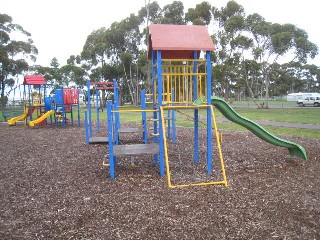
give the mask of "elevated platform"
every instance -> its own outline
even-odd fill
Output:
[[[113,150],[114,156],[124,156],[143,155],[151,155],[158,154],[159,152],[159,145],[155,143],[150,143],[152,144],[141,144],[121,145],[117,145],[113,147]]]
[[[89,144],[97,144],[104,143],[108,143],[108,137],[92,137],[90,138],[89,139]]]
[[[89,144],[102,144],[106,143],[107,145],[108,141],[108,137],[93,137],[89,138]],[[143,128],[120,128],[119,131],[119,133],[138,133],[143,132]]]
[[[120,128],[119,131],[119,133],[137,133],[145,131],[142,129],[144,128]]]

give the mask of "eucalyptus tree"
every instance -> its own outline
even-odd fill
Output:
[[[85,79],[86,75],[86,72],[84,68],[80,66],[78,66],[79,60],[79,56],[77,57],[73,55],[71,55],[67,61],[67,64],[59,68],[59,73],[61,77],[61,83],[63,87],[67,87],[68,88],[77,86],[81,88],[83,88],[84,87],[86,83]]]
[[[49,83],[52,87],[54,89],[60,87],[58,86],[63,84],[62,83],[61,74],[59,73],[60,65],[60,64],[57,58],[55,57],[51,60],[50,65],[50,66],[51,67],[47,68],[47,72],[45,74],[45,78],[46,76],[47,83]]]
[[[308,64],[304,64],[306,65],[302,66],[302,71],[303,77],[299,80],[303,80],[304,84],[304,90],[308,92],[320,92],[320,67],[317,66],[313,64],[312,65]]]
[[[184,25],[185,23],[184,11],[184,7],[183,2],[179,1],[174,1],[173,3],[165,5],[163,8],[163,18],[161,19],[161,23],[164,24],[169,24]]]
[[[308,74],[306,74],[306,70],[305,70],[308,65],[304,65],[299,62],[296,62],[292,61],[287,63],[281,64],[273,64],[273,67],[271,73],[272,77],[270,78],[273,79],[275,83],[275,88],[277,88],[278,89],[273,91],[277,92],[281,93],[279,94],[285,95],[289,93],[299,92],[303,92],[306,91],[307,87],[305,80]]]
[[[148,49],[149,28],[149,25],[155,23],[161,23],[161,19],[163,18],[162,14],[162,10],[159,5],[156,1],[155,1],[151,3],[149,2],[143,7],[138,11],[138,17],[140,22],[140,26],[144,27],[143,28],[141,36],[143,40],[142,41],[147,48]]]
[[[144,62],[145,65],[141,66],[141,61],[138,68],[143,70],[146,76],[144,80],[145,86],[144,84],[144,88],[149,89],[150,89],[151,85],[151,62],[148,62],[149,37],[149,25],[154,23],[158,23],[161,22],[162,16],[162,11],[159,5],[156,1],[146,3],[146,0],[145,1],[145,7],[143,7],[139,10],[138,15],[138,16],[140,20],[140,24],[143,28],[141,38],[142,36],[142,45],[146,46],[147,51],[140,51],[140,55],[139,58],[142,59],[147,59]],[[145,54],[145,56],[141,56],[141,54]],[[143,46],[142,49],[144,49]]]
[[[103,27],[99,29],[94,31],[88,36],[82,51],[79,58],[76,59],[79,65],[82,60],[83,64],[80,66],[86,70],[86,75],[89,75],[90,79],[91,80],[96,82],[105,81],[107,80],[103,71],[102,71],[108,63],[110,55],[109,49],[110,45],[106,37],[107,33],[107,29]],[[102,98],[105,99],[105,91],[102,91]],[[102,106],[105,106],[105,101],[102,101]]]
[[[268,107],[269,89],[270,80],[272,69],[281,59],[287,59],[286,62],[294,61],[298,61],[305,64],[308,58],[314,58],[318,52],[317,46],[308,40],[308,36],[305,31],[291,24],[280,24],[267,22],[263,17],[256,13],[249,15],[246,19],[246,25],[248,32],[252,37],[253,43],[252,53],[253,59],[257,61],[260,65],[261,73],[261,79],[264,86],[261,92],[264,90],[265,94],[266,107]]]
[[[234,1],[229,1],[226,6],[219,9],[215,7],[212,7],[213,18],[217,21],[218,28],[216,32],[213,36],[214,41],[216,45],[216,50],[214,53],[214,59],[216,59],[216,70],[212,71],[215,73],[214,78],[216,80],[217,92],[218,93],[228,99],[230,93],[234,93],[234,87],[239,76],[238,67],[241,62],[245,50],[250,48],[253,42],[245,35],[245,13],[243,7]]]
[[[185,15],[185,20],[186,22],[190,22],[194,25],[204,25],[208,26],[210,23],[212,19],[211,4],[208,2],[203,2],[199,4],[197,4],[195,8],[189,8],[186,14]]]
[[[137,62],[140,52],[139,48],[143,45],[142,40],[143,35],[140,31],[141,19],[137,16],[132,14],[127,18],[118,23],[113,23],[107,31],[106,37],[108,42],[110,43],[109,51],[112,61],[114,65],[122,66],[122,72],[118,77],[120,80],[119,85],[119,89],[122,96],[126,95],[130,95],[134,105],[138,103],[134,100],[138,99],[136,91],[133,91],[140,81],[138,77],[139,75],[139,71]]]
[[[258,94],[260,91],[261,86],[260,85],[258,79],[259,81],[260,75],[260,66],[255,60],[249,59],[244,59],[242,62],[242,67],[243,67],[241,71],[244,77],[245,82],[245,86],[246,86],[252,100],[255,101],[256,98],[258,98]],[[257,104],[256,104],[257,106],[259,105]]]
[[[143,6],[138,12],[138,16],[140,20],[141,24],[144,24],[146,28],[147,27],[149,26],[149,23],[159,23],[163,17],[162,10],[159,5],[158,2],[154,1],[153,2],[146,4],[144,8]]]
[[[51,61],[49,67],[38,65],[32,66],[32,71],[37,75],[43,75],[45,78],[49,89],[50,87],[53,94],[54,90],[62,86],[61,78],[61,74],[59,72],[60,65],[57,59],[57,58],[54,57]]]
[[[6,14],[0,14],[0,78],[0,107],[4,107],[7,101],[6,90],[7,88],[12,89],[15,83],[14,77],[28,70],[29,66],[28,61],[35,61],[39,50],[35,47],[31,38],[31,34],[25,30],[18,24],[13,23],[12,17]],[[15,39],[12,37],[14,34],[21,37]]]

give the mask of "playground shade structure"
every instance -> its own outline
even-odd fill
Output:
[[[211,99],[211,104],[215,106],[225,117],[231,121],[244,127],[263,140],[274,145],[288,148],[289,152],[292,156],[300,157],[303,161],[307,160],[307,155],[305,149],[301,146],[295,143],[276,137],[254,122],[242,116],[235,112],[231,106],[227,104],[224,100],[218,97],[214,96]]]
[[[9,125],[15,125],[17,121],[19,121],[23,120],[28,116],[29,110],[30,109],[26,108],[25,112],[21,115],[10,119],[7,121]]]

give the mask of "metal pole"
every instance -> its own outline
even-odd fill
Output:
[[[159,125],[159,138],[160,158],[160,162],[159,167],[161,177],[162,176],[164,176],[165,172],[164,150],[164,144],[163,137],[164,139],[162,128],[162,117],[160,113],[160,108],[162,105],[162,96],[163,90],[162,85],[162,57],[161,52],[159,49],[157,52],[157,67],[158,83],[157,81],[158,89],[158,105]]]
[[[157,70],[155,66],[156,64],[156,60],[157,54],[156,56],[156,51],[153,50],[152,53],[152,102],[153,110],[158,110],[157,109],[156,102],[157,90],[154,88],[156,87],[155,84],[156,84],[155,80],[157,76]],[[156,135],[157,131],[157,122],[156,120],[158,116],[158,113],[155,111],[153,114],[153,119],[156,121],[153,121],[153,132],[154,136],[153,138],[153,142],[156,143],[158,142],[158,139]],[[154,155],[154,163],[157,164],[158,162],[158,154]]]
[[[113,151],[113,129],[112,110],[112,103],[108,101],[107,104],[107,109],[108,133],[109,159],[109,170],[110,178],[113,179],[115,178],[115,162],[116,160]]]
[[[100,90],[96,89],[95,97],[96,101],[96,128],[97,132],[100,132],[100,126],[99,111],[99,91]]]
[[[209,108],[207,108],[207,170],[210,175],[212,172],[212,118],[211,109]],[[211,102],[211,64],[210,51],[206,51],[206,62],[207,82],[207,89],[206,94],[207,100],[206,100],[209,105]]]
[[[87,86],[87,96],[88,112],[88,116],[89,132],[89,136],[92,137],[92,122],[91,109],[91,105],[90,90],[90,80],[87,80],[86,84]]]
[[[89,144],[89,136],[88,121],[88,116],[87,111],[84,112],[85,118],[85,132],[86,140],[86,144]]]
[[[194,109],[194,162],[197,163],[199,162],[199,118],[199,111],[198,109]],[[198,96],[197,93],[197,75],[196,77],[197,70],[197,66],[198,52],[196,51],[194,51],[193,58],[194,56],[193,67],[193,101],[195,101],[196,100]]]

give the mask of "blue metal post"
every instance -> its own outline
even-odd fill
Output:
[[[157,52],[153,50],[152,53],[152,90],[151,88],[152,94],[152,104],[153,110],[155,110],[157,109],[156,100],[156,95],[157,93],[155,89],[155,80],[157,76],[157,69],[155,66],[157,62]],[[154,111],[153,114],[153,120],[154,118],[153,125],[153,133],[156,134],[157,132],[157,126],[158,128],[157,120],[156,120],[158,115],[156,111]],[[157,164],[158,164],[158,154],[154,155],[154,163]],[[154,134],[153,141],[155,143],[159,142],[158,141],[158,137],[155,135]]]
[[[197,163],[199,162],[199,111],[198,109],[194,109],[194,162]],[[193,72],[193,101],[195,101],[197,99],[198,95],[197,93],[198,85],[196,73],[197,73],[197,66],[198,52],[196,51],[194,51]]]
[[[148,137],[147,120],[147,113],[145,111],[143,112],[142,113],[142,123],[144,131],[143,133],[144,143],[147,144],[148,142]],[[141,92],[141,106],[142,110],[147,110],[146,109],[146,92],[144,88]]]
[[[207,109],[207,169],[208,173],[212,174],[212,120],[211,111],[209,107]],[[207,97],[206,101],[209,105],[210,104],[211,98],[211,64],[210,51],[206,51],[206,63],[207,83],[207,88],[206,97]]]
[[[66,116],[67,118],[66,113],[66,111],[64,103],[64,93],[63,89],[64,91],[63,87],[61,90],[62,90],[62,117],[63,115],[62,121],[62,125],[65,129],[66,125]]]
[[[159,49],[157,52],[157,75],[158,79],[157,83],[158,87],[158,105],[159,125],[159,137],[160,157],[160,162],[159,166],[160,170],[160,174],[162,177],[165,173],[165,169],[164,152],[164,147],[163,134],[164,134],[162,130],[162,121],[160,112],[160,108],[162,105],[162,95],[163,91],[162,86],[162,57],[161,52]]]
[[[89,144],[89,136],[88,121],[88,116],[87,111],[84,112],[85,120],[85,130],[86,140],[86,144]]]
[[[118,86],[115,78],[114,80],[114,110],[118,111],[119,109],[119,95]],[[115,131],[115,135],[116,139],[115,139],[117,146],[119,143],[119,136],[120,120],[120,114],[121,113],[117,112],[115,114],[115,120],[116,124]]]
[[[151,84],[152,102],[152,109],[155,110],[157,109],[156,98],[157,93],[155,90],[155,80],[157,76],[157,70],[156,66],[157,60],[157,53],[156,51],[152,51],[152,80]],[[154,111],[153,114],[153,120],[154,118],[153,125],[153,134],[157,134],[157,129],[158,125],[157,121],[158,115],[156,111]],[[158,154],[156,154],[153,156],[153,160],[155,164],[158,164],[159,158]],[[153,140],[154,144],[158,142],[158,137],[155,136],[157,135],[154,135]]]
[[[107,114],[108,128],[108,132],[109,158],[109,170],[110,178],[113,179],[115,178],[115,157],[113,151],[113,146],[114,142],[113,137],[113,129],[112,110],[112,103],[108,101],[107,104]]]
[[[173,108],[172,113],[172,142],[175,143],[176,143],[176,122],[175,115],[175,111]],[[174,88],[172,91],[172,102],[174,102]],[[171,104],[174,105],[174,104],[175,103]]]
[[[90,80],[88,80],[86,81],[87,89],[87,95],[88,117],[89,132],[89,136],[92,137],[92,122],[91,107],[91,103],[90,88]]]

